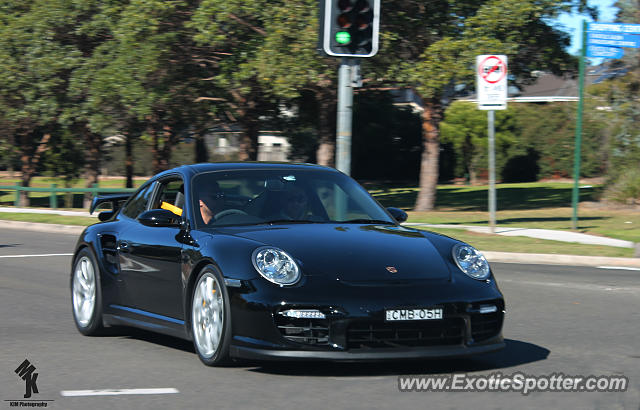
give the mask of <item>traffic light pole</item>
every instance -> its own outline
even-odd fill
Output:
[[[336,148],[336,168],[347,175],[350,175],[351,167],[352,111],[353,99],[353,90],[352,67],[355,64],[352,58],[343,57],[339,68],[338,89],[337,125]]]

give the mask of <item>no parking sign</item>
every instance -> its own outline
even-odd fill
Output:
[[[502,110],[506,109],[507,103],[507,56],[503,55],[479,55],[476,59],[477,85],[477,96],[478,108],[482,110]]]

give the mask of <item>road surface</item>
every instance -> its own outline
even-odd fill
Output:
[[[628,270],[536,265],[494,264],[493,268],[506,299],[507,309],[504,331],[507,346],[505,350],[470,359],[372,363],[245,363],[226,368],[209,368],[200,363],[190,342],[137,330],[119,329],[104,337],[84,337],[77,332],[73,324],[68,287],[71,254],[76,240],[74,235],[0,229],[0,405],[10,409],[11,401],[24,400],[25,382],[13,371],[27,358],[36,368],[38,393],[32,395],[31,400],[47,400],[48,409],[110,409],[114,408],[147,409],[302,408],[306,409],[347,408],[355,409],[390,408],[400,409],[435,408],[640,408],[640,272]],[[630,379],[629,391],[614,393],[582,392],[534,392],[526,395],[516,392],[399,392],[398,376],[467,373],[473,376],[487,375],[495,372],[509,375],[519,372],[537,376],[558,373],[569,375],[624,375]],[[154,394],[122,394],[74,397],[62,396],[61,392],[81,390],[168,389]]]

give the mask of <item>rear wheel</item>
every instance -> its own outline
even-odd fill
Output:
[[[227,290],[224,284],[224,280],[220,272],[214,266],[208,265],[201,271],[194,287],[191,308],[191,328],[195,349],[201,361],[208,366],[222,365],[228,363],[231,332],[229,301]]]
[[[80,251],[76,257],[71,274],[71,295],[74,321],[78,330],[83,334],[88,336],[97,334],[103,329],[102,314],[102,306],[99,270],[98,266],[92,253],[87,247]]]

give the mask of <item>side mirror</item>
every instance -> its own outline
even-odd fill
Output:
[[[182,227],[182,218],[170,211],[163,209],[154,209],[152,210],[146,211],[139,215],[137,219],[139,222],[146,226],[155,227]]]
[[[397,222],[400,223],[404,222],[407,220],[408,216],[406,212],[398,208],[392,207],[385,208]]]
[[[103,222],[108,220],[112,218],[114,214],[114,211],[108,210],[110,211],[103,211],[98,214],[98,219]]]

